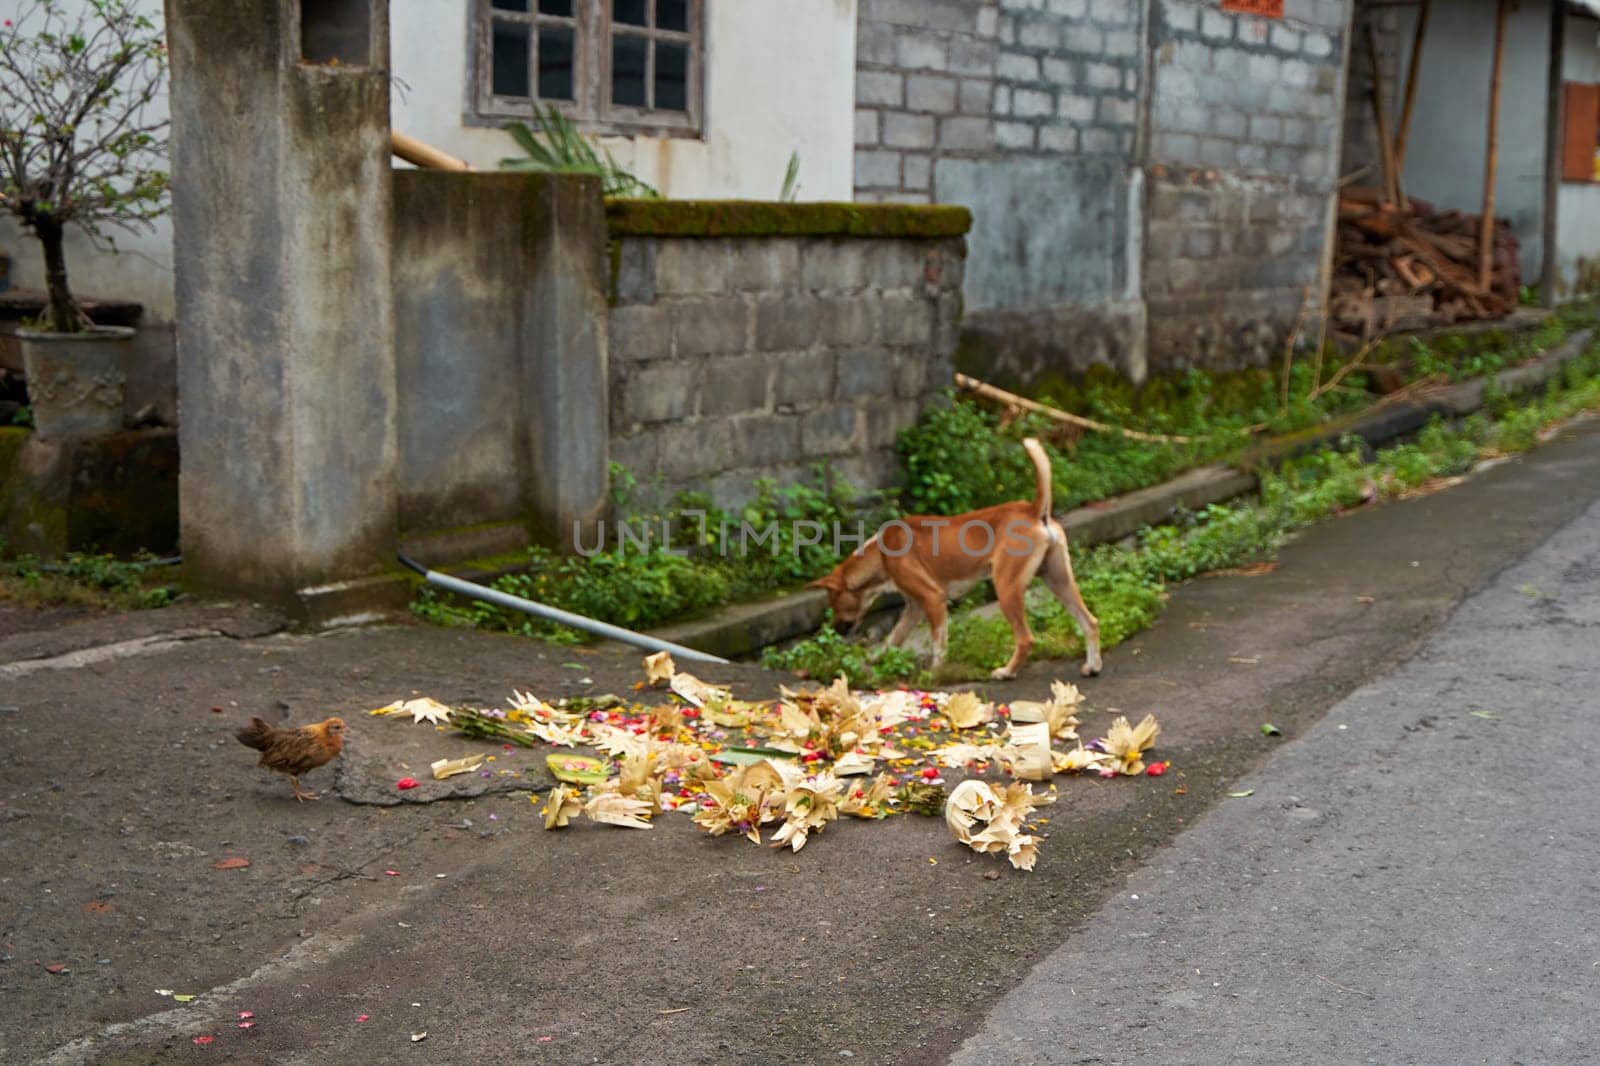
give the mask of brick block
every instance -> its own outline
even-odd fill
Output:
[[[1088,11],[1088,0],[1048,0],[1048,9],[1053,13],[1073,19],[1085,17]]]
[[[1166,0],[1161,6],[1161,17],[1169,32],[1178,33],[1194,33],[1198,31],[1199,9],[1192,4],[1173,0]]]
[[[892,25],[862,17],[858,19],[856,50],[856,61],[858,65],[878,65],[891,66],[896,62],[895,43],[897,29]]]
[[[1082,123],[1092,121],[1095,111],[1096,102],[1094,97],[1085,95],[1061,93],[1058,103],[1058,117],[1069,121]]]
[[[612,433],[610,439],[610,461],[627,469],[643,481],[656,473],[659,443],[655,432],[647,430],[634,434]]]
[[[833,352],[811,351],[780,353],[776,356],[776,371],[773,389],[774,406],[780,411],[811,405],[833,396],[835,357]]]
[[[896,395],[902,398],[917,398],[931,388],[928,372],[928,367],[933,360],[928,353],[920,350],[903,350],[896,359],[894,388]]]
[[[1012,52],[1004,52],[999,55],[995,65],[995,75],[999,78],[1016,82],[1036,82],[1040,80],[1040,61],[1035,57]]]
[[[997,44],[991,39],[957,35],[949,42],[947,68],[950,73],[966,76],[988,77],[993,75],[999,52]]]
[[[933,321],[932,308],[927,298],[912,296],[885,296],[879,306],[879,335],[883,343],[894,345],[927,345],[933,339]]]
[[[1201,229],[1188,230],[1183,236],[1183,253],[1187,258],[1202,259],[1210,258],[1217,253],[1217,235],[1214,231]]]
[[[1098,116],[1101,123],[1108,125],[1133,125],[1137,115],[1136,101],[1132,98],[1114,97],[1107,96],[1100,99],[1098,107]]]
[[[770,416],[760,415],[733,419],[726,423],[733,459],[726,466],[746,467],[791,462],[802,457],[801,417],[797,416],[774,415]]]
[[[657,473],[670,480],[684,480],[701,477],[710,472],[728,468],[736,454],[742,457],[748,453],[744,447],[735,452],[733,426],[728,420],[716,419],[686,423],[666,423],[653,433],[658,447]],[[755,420],[761,422],[776,421],[763,415]]]
[[[1135,33],[1127,31],[1112,31],[1105,34],[1104,50],[1106,55],[1114,57],[1134,57],[1138,52],[1138,39]]]
[[[1130,25],[1137,24],[1141,14],[1140,9],[1141,5],[1134,0],[1092,0],[1089,13],[1095,21],[1105,24],[1117,24]]]
[[[891,454],[901,432],[916,422],[920,406],[915,400],[901,400],[893,402],[875,404],[865,410],[866,444],[867,449],[884,450]]]
[[[770,297],[756,300],[754,307],[754,346],[756,351],[773,352],[809,347],[815,339],[817,326],[819,301],[808,297]]]
[[[959,98],[959,109],[963,112],[984,114],[989,112],[994,89],[992,81],[985,79],[965,79],[960,83]]]
[[[861,412],[858,407],[847,403],[823,408],[804,416],[801,421],[800,454],[807,458],[827,456],[853,452],[859,450],[863,438]]]
[[[1105,49],[1104,35],[1101,30],[1091,26],[1074,25],[1067,27],[1062,44],[1066,50],[1093,56],[1102,55]]]
[[[1236,160],[1236,142],[1221,138],[1211,137],[1202,137],[1200,144],[1200,160],[1208,166],[1222,168],[1230,167]]]
[[[671,306],[672,336],[675,353],[680,357],[707,354],[724,354],[743,351],[747,349],[750,309],[742,298],[727,296],[676,301]]]
[[[797,238],[753,238],[731,241],[731,263],[728,288],[737,291],[781,291],[796,288],[800,282],[801,243]]]
[[[639,304],[612,308],[608,316],[608,351],[612,359],[621,362],[640,362],[667,357],[672,354],[672,339],[670,325],[670,310],[656,305]]]
[[[699,360],[658,363],[642,367],[628,377],[626,390],[625,421],[629,423],[649,423],[680,420],[696,414],[695,403],[701,391],[701,365]]]
[[[998,31],[999,15],[997,8],[987,6],[979,9],[974,25],[976,34],[981,37],[994,37]]]
[[[771,387],[779,357],[769,353],[737,355],[731,358],[709,360],[705,365],[705,384],[701,398],[701,417],[717,417],[767,411],[771,408]]]
[[[1083,129],[1080,135],[1080,144],[1083,152],[1090,154],[1108,155],[1121,151],[1123,143],[1115,132],[1099,127]]]
[[[1053,21],[1029,20],[1018,24],[1018,44],[1025,47],[1047,50],[1053,50],[1061,46],[1061,35],[1059,27]]]
[[[858,105],[898,107],[903,105],[904,95],[904,78],[901,74],[884,71],[858,70],[856,77],[856,101]]]
[[[1126,67],[1123,72],[1123,90],[1130,93],[1137,93],[1140,83],[1140,74],[1137,68],[1131,67]]]
[[[1321,59],[1331,56],[1333,52],[1333,42],[1330,36],[1324,33],[1315,31],[1308,31],[1303,37],[1301,48],[1304,54],[1312,58]]]
[[[1258,143],[1278,143],[1283,141],[1283,120],[1277,116],[1256,114],[1249,117],[1249,136],[1251,141]]]
[[[1247,133],[1247,118],[1245,114],[1231,108],[1218,108],[1212,112],[1211,132],[1232,139],[1243,139]]]
[[[941,149],[957,151],[983,151],[989,147],[991,139],[990,124],[987,119],[975,117],[942,118],[939,125],[939,145]]]
[[[871,343],[876,327],[871,296],[864,292],[860,295],[822,300],[817,304],[818,330],[820,343],[829,347],[849,347]]]
[[[1197,159],[1199,151],[1198,139],[1195,135],[1162,131],[1155,134],[1152,140],[1152,156],[1157,161],[1173,164],[1189,163]]]
[[[646,239],[624,239],[619,240],[618,262],[613,296],[617,305],[653,303],[656,295],[656,242]]]
[[[993,97],[993,113],[1000,116],[1009,115],[1012,107],[1012,89],[1005,85],[998,85],[995,90]]]
[[[1211,41],[1231,41],[1234,37],[1235,19],[1213,8],[1201,11],[1200,26],[1200,34]]]
[[[1087,62],[1085,66],[1085,79],[1088,85],[1093,88],[1103,90],[1120,88],[1122,79],[1121,69],[1115,65],[1097,62]]]
[[[856,151],[854,159],[854,183],[857,187],[878,188],[899,187],[901,179],[901,158],[898,153],[882,151]]]
[[[731,245],[727,241],[715,239],[666,239],[659,242],[656,252],[655,290],[662,295],[686,295],[720,292],[727,283],[731,264]]]
[[[1038,135],[1038,148],[1043,151],[1070,153],[1078,151],[1078,130],[1072,127],[1057,125],[1047,125],[1040,128]]]
[[[1270,32],[1270,42],[1273,47],[1288,53],[1296,53],[1300,51],[1302,43],[1302,33],[1280,23],[1272,26]]]
[[[855,120],[854,143],[858,146],[876,146],[879,142],[880,134],[879,111],[864,109],[858,109],[855,113]]]
[[[936,139],[936,119],[931,116],[891,112],[885,114],[883,120],[883,141],[886,146],[900,148],[932,148]]]
[[[1036,118],[1053,114],[1056,106],[1055,98],[1053,93],[1039,90],[1018,88],[1013,91],[1011,113],[1018,118]]]
[[[897,64],[905,70],[946,70],[948,66],[948,56],[945,38],[931,33],[906,30],[901,32],[896,43]]]
[[[882,348],[863,348],[837,353],[835,399],[846,402],[857,400],[875,400],[893,395],[896,357],[892,351]]]
[[[905,188],[915,190],[928,190],[931,186],[931,177],[932,161],[930,156],[919,154],[908,154],[903,160],[903,184]]]
[[[958,284],[952,291],[942,292],[938,297],[934,312],[933,349],[936,355],[945,359],[954,354],[959,344],[963,301],[963,297]]]
[[[956,108],[958,84],[954,78],[928,75],[911,75],[906,80],[906,105],[910,110],[943,113],[953,112]]]
[[[843,238],[819,238],[805,243],[802,250],[802,284],[807,291],[852,290],[861,288],[869,283],[867,246],[864,242]]]
[[[1283,84],[1295,88],[1306,88],[1311,86],[1313,82],[1313,69],[1309,63],[1302,59],[1286,59],[1281,62],[1279,76]]]
[[[1007,121],[995,123],[995,137],[997,146],[1006,150],[1032,150],[1035,145],[1035,127],[1029,123]]]

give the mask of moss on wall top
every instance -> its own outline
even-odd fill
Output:
[[[828,202],[799,203],[725,200],[712,201],[625,199],[608,199],[605,205],[610,236],[715,237],[834,236],[873,238],[943,238],[964,236],[971,227],[972,217],[967,207],[948,205],[865,204]]]

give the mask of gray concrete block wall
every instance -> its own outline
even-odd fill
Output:
[[[860,487],[887,488],[896,474],[894,440],[947,385],[959,327],[965,252],[963,239],[810,238],[617,237],[613,302],[609,315],[611,460],[629,469],[647,492],[666,496],[682,488],[709,492],[721,505],[743,503],[763,476],[788,484],[808,476],[813,465],[824,461]]]
[[[1279,351],[1310,287],[1309,313],[1314,319],[1318,280],[1326,249],[1346,111],[1345,50],[1353,0],[1288,0],[1282,20],[1231,14],[1198,0],[1153,0],[1151,7],[1152,78],[1145,244],[1148,363],[1151,373],[1201,366],[1216,369],[1266,363]]]
[[[999,150],[1007,154],[1071,154],[1075,156],[1131,156],[1139,122],[1139,94],[1143,65],[1143,0],[1001,0],[997,24],[998,50],[992,106]]]

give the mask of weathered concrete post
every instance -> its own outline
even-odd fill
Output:
[[[395,585],[372,577],[392,566],[396,532],[396,402],[390,266],[391,198],[387,0],[165,0],[172,78],[175,259],[178,321],[182,547],[190,579],[206,591],[249,595],[290,609],[306,620],[323,624],[360,618],[393,596]]]
[[[531,216],[535,252],[527,295],[528,350],[524,363],[523,412],[529,435],[531,514],[537,536],[569,549],[576,535],[593,545],[589,530],[604,514],[608,498],[609,456],[609,385],[607,325],[607,228],[598,179],[561,177],[531,186],[537,201]]]

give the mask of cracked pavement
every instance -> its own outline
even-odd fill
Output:
[[[508,636],[404,626],[310,635],[277,632],[242,610],[205,606],[238,622],[198,622],[179,613],[0,626],[0,662],[36,664],[1,683],[0,778],[0,1056],[7,1062],[152,1062],[198,1053],[196,1035],[233,1063],[383,1062],[402,1052],[435,1061],[668,1062],[936,1062],[981,1051],[969,1041],[1020,1001],[1054,1003],[1051,1019],[1021,1021],[1025,1042],[1003,1061],[1179,1061],[1193,1039],[1194,1061],[1304,1059],[1309,1038],[1386,1061],[1408,1061],[1405,1034],[1436,1035],[1454,1013],[1399,1031],[1401,1011],[1419,1017],[1469,981],[1449,968],[1464,939],[1428,939],[1435,914],[1463,906],[1499,938],[1519,979],[1542,951],[1558,974],[1585,945],[1592,835],[1565,836],[1594,811],[1581,789],[1544,783],[1525,760],[1571,775],[1594,759],[1578,709],[1552,696],[1551,732],[1508,711],[1534,684],[1594,684],[1562,648],[1593,641],[1595,557],[1579,553],[1512,585],[1516,609],[1440,660],[1431,641],[1457,604],[1566,528],[1594,538],[1600,486],[1600,423],[1585,423],[1446,492],[1358,511],[1308,530],[1267,575],[1202,578],[1178,588],[1156,627],[1108,653],[1106,674],[1087,682],[1086,734],[1101,730],[1109,710],[1160,717],[1166,778],[1063,780],[1034,874],[1017,873],[953,844],[938,818],[834,825],[797,855],[705,836],[670,814],[648,833],[589,826],[546,834],[524,795],[502,794],[382,807],[334,800],[302,805],[229,734],[249,714],[298,722],[340,713],[352,724],[352,765],[385,745],[365,710],[415,692],[493,706],[516,686],[548,697],[626,688],[639,678],[638,656],[608,648],[558,649]],[[1298,832],[1331,846],[1354,834],[1375,794],[1347,787],[1369,773],[1395,789],[1422,771],[1458,775],[1476,799],[1454,806],[1424,787],[1389,802],[1385,832],[1434,829],[1421,846],[1433,895],[1389,892],[1375,841],[1362,879],[1319,881]],[[1236,983],[1195,985],[1175,967],[1197,950],[1218,953],[1289,939],[1257,882],[1309,902],[1365,901],[1359,940],[1317,929],[1305,953],[1348,953],[1291,982],[1253,955],[1255,997]],[[1423,671],[1441,706],[1492,691],[1507,717],[1459,721],[1459,705],[1402,714],[1363,703],[1359,741],[1389,746],[1386,758],[1308,759],[1326,730],[1358,720],[1334,706],[1408,671]],[[1522,877],[1510,880],[1459,827],[1506,834],[1512,797],[1558,832],[1564,847],[1521,841]],[[1568,1061],[1577,1035],[1557,1025],[1542,1044],[1509,983],[1481,1008],[1501,1008],[1531,1061]],[[195,625],[234,635],[48,669],[40,660]],[[1107,974],[1103,1007],[1060,999],[1056,951]],[[1038,698],[1075,664],[1032,663],[1019,681],[979,686],[993,697]],[[702,673],[746,695],[770,695],[782,677],[745,664]],[[1551,1017],[1588,1005],[1580,988],[1531,983]],[[502,769],[541,764],[543,751],[495,753]],[[1523,645],[1547,650],[1508,670],[1496,653]],[[1121,911],[1130,892],[1160,896],[1163,910]],[[1194,1004],[1217,999],[1215,1031],[1196,1029]],[[1392,943],[1385,986],[1364,962]],[[1196,909],[1211,922],[1206,939],[1184,923]],[[235,855],[252,860],[244,870],[212,867]],[[1241,779],[1261,798],[1228,799]],[[322,769],[306,783],[324,789],[337,775]],[[1192,867],[1173,857],[1206,841]],[[234,1028],[239,1010],[254,1012],[254,1029]],[[179,1005],[155,988],[197,995]]]

